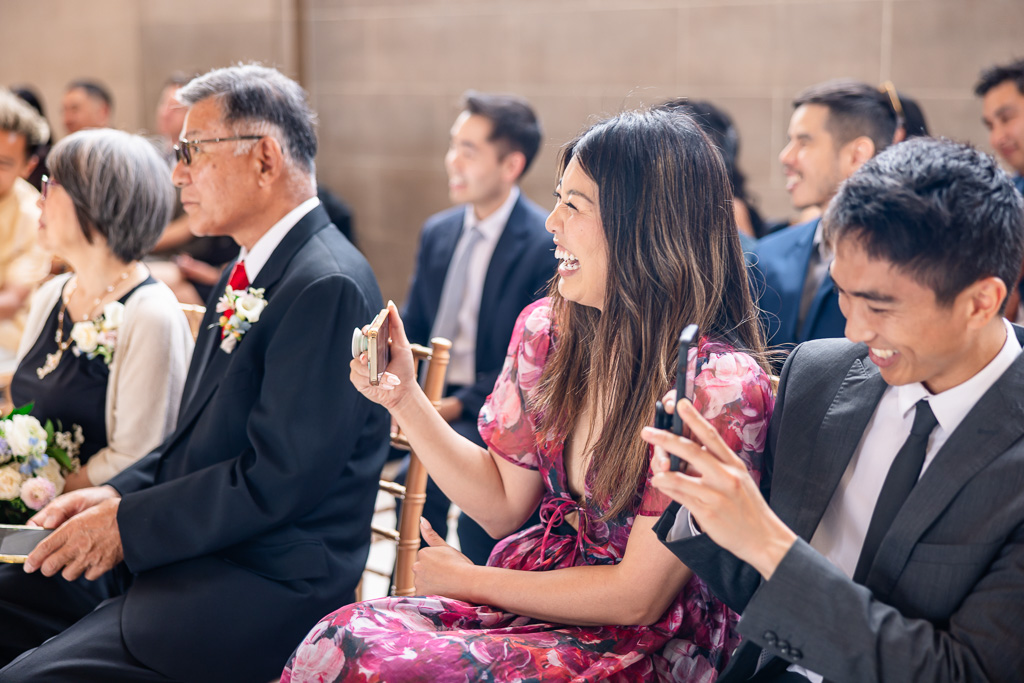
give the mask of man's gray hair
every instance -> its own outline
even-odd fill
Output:
[[[190,106],[212,97],[221,104],[224,122],[237,128],[236,134],[268,134],[279,131],[281,137],[279,141],[286,157],[304,171],[313,175],[317,150],[316,127],[317,117],[309,106],[306,93],[301,86],[275,69],[256,64],[242,64],[234,66],[216,69],[194,79],[177,92],[177,97],[183,104]],[[268,130],[268,124],[276,131]]]
[[[152,143],[143,137],[112,129],[90,129],[77,132],[63,139],[51,151],[47,160],[51,176],[68,194],[72,200],[80,226],[87,240],[91,243],[96,232],[104,237],[111,252],[125,263],[141,258],[153,248],[172,215],[175,195],[168,164]]]
[[[6,89],[0,87],[0,130],[23,135],[26,140],[26,155],[30,156],[35,153],[37,147],[48,139],[50,132],[47,122],[29,104]]]

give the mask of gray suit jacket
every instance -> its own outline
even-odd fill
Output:
[[[940,450],[905,503],[881,545],[863,587],[853,582],[808,545],[887,385],[862,346],[831,339],[799,345],[784,367],[765,453],[768,473],[762,485],[773,509],[800,537],[768,581],[703,535],[667,543],[674,553],[707,583],[724,602],[743,614],[738,630],[749,643],[821,674],[832,681],[1020,681],[1024,671],[1024,357],[1020,356],[980,400]],[[673,505],[655,527],[663,541],[679,507]],[[1024,329],[1015,327],[1018,339],[1024,340]],[[729,671],[720,681],[736,680]]]

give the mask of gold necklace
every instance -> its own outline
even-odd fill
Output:
[[[68,340],[63,340],[63,327],[66,311],[72,297],[77,291],[78,282],[77,278],[70,284],[71,292],[65,297],[61,296],[62,304],[58,314],[57,331],[55,337],[57,348],[55,352],[47,354],[43,366],[36,369],[37,378],[42,379],[56,369],[64,353],[73,344],[73,338],[69,331]],[[107,287],[102,295],[95,298],[90,312],[96,309],[104,298],[114,291],[119,284],[128,278],[132,271],[136,269],[137,263],[133,262],[112,284]]]

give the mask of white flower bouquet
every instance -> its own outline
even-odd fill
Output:
[[[13,410],[9,415],[0,419],[0,514],[0,521],[10,524],[22,524],[64,490],[65,475],[78,469],[78,454],[84,439],[81,428],[74,424],[71,431],[60,431],[60,423],[55,430],[52,420],[48,420],[43,424],[29,414],[34,404],[29,404]]]

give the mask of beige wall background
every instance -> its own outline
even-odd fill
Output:
[[[201,71],[239,61],[258,60],[277,66],[304,84],[321,116],[319,180],[352,205],[359,244],[376,270],[386,297],[402,300],[410,277],[419,227],[428,215],[448,206],[442,158],[460,94],[469,88],[520,93],[535,105],[545,129],[545,145],[523,185],[526,194],[542,205],[549,205],[556,149],[589,121],[622,109],[682,95],[711,99],[731,113],[741,132],[741,166],[765,216],[784,217],[791,211],[776,157],[783,144],[792,96],[805,86],[832,77],[847,76],[875,83],[888,79],[921,102],[933,132],[988,147],[972,86],[982,65],[1024,55],[1024,0],[88,0],[0,0],[0,84],[30,83],[41,91],[56,133],[63,134],[59,113],[61,92],[68,80],[88,76],[105,81],[115,93],[115,125],[130,131],[148,128],[163,80],[172,70]]]

